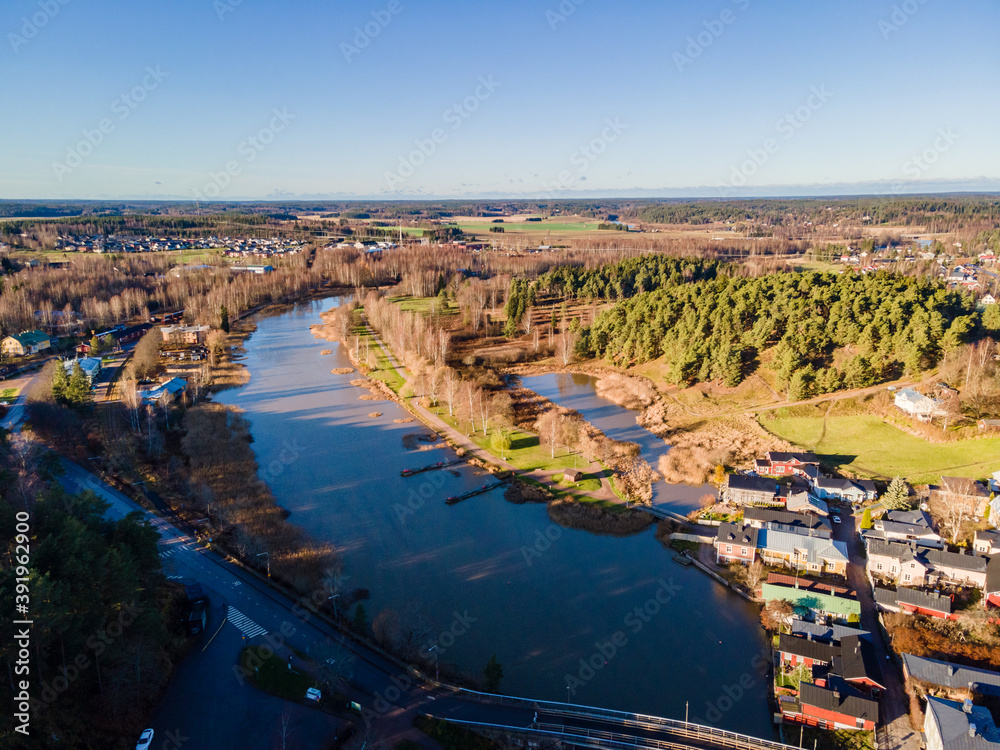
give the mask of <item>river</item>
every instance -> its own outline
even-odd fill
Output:
[[[487,482],[484,474],[466,465],[403,479],[399,471],[454,457],[443,449],[412,450],[414,434],[427,432],[421,425],[396,422],[410,415],[394,403],[358,400],[365,391],[349,384],[358,375],[333,375],[330,370],[351,365],[339,345],[315,339],[308,329],[336,300],[303,303],[284,313],[258,316],[258,328],[246,344],[250,383],[216,395],[215,400],[242,408],[250,419],[257,460],[278,501],[291,512],[291,520],[316,537],[341,548],[348,588],[369,588],[372,599],[364,604],[371,618],[388,607],[407,625],[427,633],[426,646],[436,645],[442,666],[478,676],[493,653],[503,666],[502,692],[680,718],[689,700],[691,720],[763,737],[772,737],[765,670],[768,643],[758,624],[757,608],[696,570],[675,564],[650,530],[627,538],[603,536],[553,525],[544,505],[512,505],[497,490],[448,507],[443,499]]]

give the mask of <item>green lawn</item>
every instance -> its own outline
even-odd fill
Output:
[[[981,478],[1000,468],[1000,438],[988,438],[935,444],[907,434],[872,415],[830,417],[825,420],[820,417],[760,418],[761,424],[771,433],[818,454],[824,463],[835,468],[844,468],[863,476],[890,478],[898,474],[914,484],[933,483],[942,475]]]
[[[405,384],[404,378],[393,368],[389,359],[378,345],[370,329],[366,327],[356,326],[352,332],[360,338],[360,347],[363,355],[366,341],[369,345],[369,350],[375,361],[376,368],[368,372],[368,377],[384,382],[392,390],[398,394]]]
[[[0,394],[0,400],[11,400],[16,398],[19,388],[4,388]]]
[[[520,221],[497,224],[478,222],[459,222],[448,226],[457,226],[464,234],[481,235],[490,235],[490,227],[497,226],[504,228],[504,234],[548,232],[569,232],[596,231],[601,222],[550,222],[546,221],[536,222],[525,222]]]
[[[286,699],[296,701],[304,699],[308,688],[317,687],[315,682],[310,676],[288,668],[287,663],[268,649],[254,646],[245,648],[241,655],[241,663],[251,674],[251,682],[260,689]],[[254,665],[259,663],[255,670]]]
[[[422,315],[429,315],[435,312],[437,301],[437,297],[420,297],[403,296],[390,298],[389,301],[400,306],[401,310],[416,312]],[[449,303],[446,308],[441,310],[439,314],[446,315],[453,315],[458,314],[458,307]]]
[[[571,489],[584,492],[591,492],[599,490],[601,486],[601,479],[593,474],[585,474],[578,483],[569,481],[561,474],[552,475],[552,480],[561,486]]]

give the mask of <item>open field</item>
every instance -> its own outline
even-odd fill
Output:
[[[436,311],[437,301],[437,297],[421,297],[402,296],[388,298],[389,302],[399,305],[402,310],[415,312],[425,316],[435,313],[442,315],[454,315],[458,314],[457,306],[449,303],[446,307]]]
[[[1000,468],[1000,438],[987,438],[941,443],[931,443],[905,433],[876,417],[867,415],[830,417],[825,420],[821,417],[798,417],[772,418],[765,415],[759,421],[769,432],[817,454],[831,467],[851,471],[860,476],[888,478],[898,475],[915,484],[932,483],[944,475],[981,478]]]

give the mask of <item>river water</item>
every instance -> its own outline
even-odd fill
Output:
[[[695,569],[676,564],[650,530],[622,539],[553,525],[544,505],[512,505],[496,490],[449,507],[445,498],[482,485],[489,477],[465,465],[403,479],[399,471],[453,458],[445,449],[415,450],[415,434],[427,432],[417,423],[398,423],[410,415],[394,403],[358,400],[365,391],[349,384],[358,375],[332,375],[331,369],[352,366],[337,344],[314,339],[308,328],[336,299],[300,304],[290,311],[258,318],[258,329],[246,342],[250,383],[215,396],[217,401],[242,407],[251,423],[256,456],[277,499],[311,535],[341,548],[348,588],[369,588],[372,600],[364,602],[370,618],[389,608],[407,625],[427,633],[426,646],[436,645],[442,665],[478,677],[493,653],[503,666],[502,692],[543,699],[560,700],[683,719],[688,700],[691,720],[763,737],[773,737],[767,704],[766,641],[753,606]],[[588,386],[573,380],[579,400]]]
[[[588,375],[575,373],[553,373],[522,378],[523,385],[559,405],[579,412],[589,422],[601,430],[609,437],[616,440],[636,443],[640,446],[641,456],[656,470],[659,458],[667,453],[668,445],[660,438],[637,424],[636,420],[637,412],[626,409],[596,394],[597,378]],[[694,486],[659,481],[653,484],[652,503],[683,515],[700,507],[699,499],[707,493],[718,494],[712,485]]]

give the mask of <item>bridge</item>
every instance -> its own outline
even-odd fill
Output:
[[[647,715],[547,701],[534,701],[522,698],[488,695],[460,689],[459,693],[472,694],[489,703],[505,703],[530,710],[528,724],[493,723],[484,719],[462,718],[441,714],[423,714],[431,718],[440,719],[483,733],[523,738],[530,743],[545,739],[558,740],[571,747],[586,748],[627,748],[681,750],[796,750],[794,746],[688,722]]]

